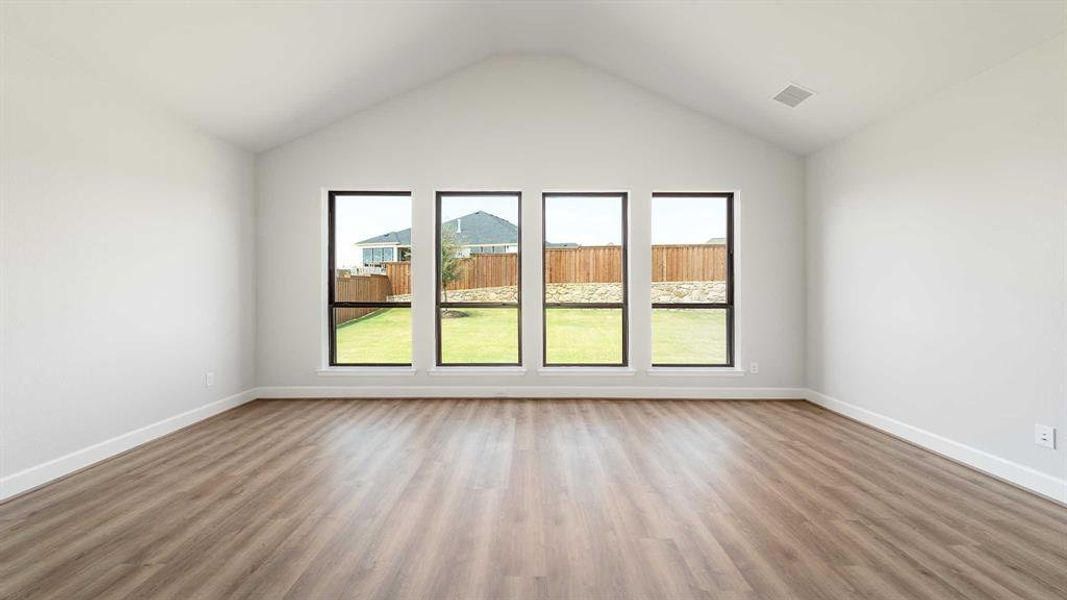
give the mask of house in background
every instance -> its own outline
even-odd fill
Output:
[[[363,240],[355,244],[360,250],[360,262],[362,267],[369,267],[380,266],[383,262],[409,261],[411,250],[411,228],[401,231],[391,232]]]
[[[474,255],[489,254],[512,254],[518,252],[518,226],[508,220],[483,211],[477,211],[442,223],[442,235],[455,235],[459,241],[460,248],[459,255],[464,258]],[[390,232],[357,242],[354,245],[361,250],[359,254],[361,263],[355,270],[362,274],[382,272],[382,264],[388,262],[403,262],[410,261],[411,253],[411,228],[400,231]],[[545,245],[551,248],[574,248],[580,245],[572,242],[556,243],[550,242]]]
[[[460,253],[464,258],[477,254],[493,254],[516,253],[518,249],[518,226],[507,220],[483,211],[477,211],[442,223],[442,234],[447,235],[456,235],[461,247]],[[355,244],[361,251],[361,262],[364,267],[380,266],[383,262],[409,261],[411,250],[411,229],[406,229],[402,231],[392,232],[366,239]]]

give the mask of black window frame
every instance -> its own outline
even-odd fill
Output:
[[[389,362],[340,363],[337,360],[337,348],[336,309],[349,308],[404,308],[411,309],[412,302],[337,302],[336,297],[335,241],[336,235],[336,199],[342,196],[405,196],[409,198],[409,206],[413,217],[414,198],[412,191],[330,190],[328,194],[328,255],[327,266],[328,286],[327,309],[328,313],[329,367],[409,367],[413,364],[410,359],[407,363]],[[412,338],[412,354],[415,350],[413,337]],[[413,336],[413,327],[409,334]]]
[[[554,192],[542,192],[541,222],[542,228],[542,267],[541,271],[542,291],[542,366],[547,367],[588,367],[592,368],[615,367],[627,367],[629,363],[629,323],[630,319],[629,302],[629,193],[625,191],[569,192]],[[606,303],[548,303],[547,298],[547,253],[549,249],[546,228],[547,223],[546,214],[547,200],[551,197],[601,197],[620,198],[621,219],[622,301]],[[617,363],[550,363],[547,359],[547,316],[549,308],[586,309],[622,309],[622,318],[621,361]]]
[[[434,216],[435,220],[434,267],[435,293],[435,365],[442,368],[457,367],[521,367],[523,363],[522,306],[522,241],[523,237],[522,208],[523,196],[522,191],[515,190],[505,191],[449,191],[436,191]],[[517,240],[516,244],[517,286],[515,303],[501,302],[442,302],[442,285],[440,280],[442,223],[442,199],[450,196],[470,197],[475,196],[514,196],[517,203]],[[490,362],[446,363],[442,362],[441,310],[447,308],[515,308],[517,312],[517,353],[516,362]]]
[[[651,199],[650,217],[654,219],[654,205],[656,197],[683,198],[722,198],[726,200],[726,245],[727,249],[726,280],[726,303],[650,303],[654,314],[655,309],[722,309],[726,311],[727,354],[725,363],[651,363],[651,367],[678,368],[695,368],[734,367],[736,362],[735,349],[734,257],[734,206],[735,194],[731,192],[652,192]],[[654,330],[650,339],[650,347],[654,342]],[[652,244],[648,250],[652,253]]]

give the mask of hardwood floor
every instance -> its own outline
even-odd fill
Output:
[[[1067,598],[1067,508],[1046,501],[803,402],[751,401],[465,400],[255,401],[0,506],[0,598],[717,598],[992,598]]]

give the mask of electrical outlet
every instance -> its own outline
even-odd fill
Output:
[[[212,387],[215,382],[215,374],[213,371],[205,372],[205,377],[204,379],[205,383],[205,387]]]
[[[751,362],[750,365],[749,372],[755,374],[759,373],[759,363],[757,362]]]
[[[1056,445],[1055,436],[1055,428],[1051,426],[1036,424],[1035,427],[1035,444],[1037,445],[1054,449]]]

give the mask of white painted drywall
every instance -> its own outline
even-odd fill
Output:
[[[807,274],[808,278],[807,383],[816,392],[1054,477],[1067,478],[1067,387],[1065,252],[1067,173],[1064,36],[1058,37],[807,159]],[[1054,424],[1060,432],[1060,449],[1050,450],[1033,444],[1034,423]]]
[[[560,386],[560,394],[574,393],[574,386],[633,385],[631,394],[648,394],[651,387],[797,388],[803,379],[803,162],[788,152],[595,69],[561,58],[523,56],[496,58],[362,112],[308,136],[262,154],[257,161],[258,382],[264,386],[307,386],[374,387],[416,386],[417,390],[503,386],[514,388]],[[328,189],[411,189],[414,193],[415,363],[420,372],[413,377],[320,377],[323,314],[322,191]],[[637,375],[576,378],[540,373],[540,201],[542,190],[629,190],[631,201],[631,363]],[[650,276],[649,199],[652,190],[738,190],[738,327],[740,364],[760,361],[760,374],[741,377],[648,377],[650,320],[648,281]],[[433,363],[433,199],[435,190],[480,190],[519,190],[523,192],[523,314],[525,375],[434,377],[425,372]]]
[[[0,236],[2,263],[2,378],[0,382],[0,471],[6,494],[20,491],[9,486],[40,482],[82,465],[80,455],[97,460],[107,455],[108,441],[254,387],[254,157],[194,130],[123,90],[110,87],[7,36],[2,38],[0,96]],[[213,369],[216,385],[206,388],[204,374]],[[38,474],[27,472],[60,458]],[[96,450],[63,460],[92,446]]]

